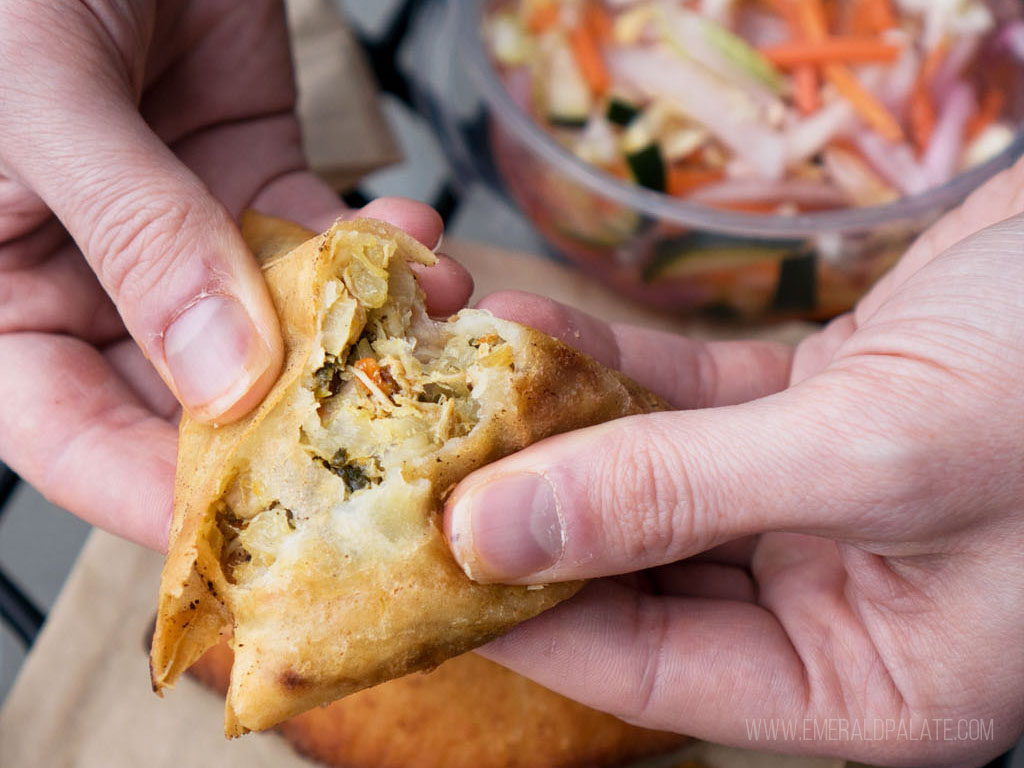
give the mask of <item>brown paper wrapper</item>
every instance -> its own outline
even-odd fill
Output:
[[[400,161],[401,154],[391,132],[378,107],[376,84],[352,32],[337,13],[331,0],[289,0],[286,5],[292,45],[298,95],[297,109],[301,123],[304,148],[310,167],[336,189],[342,191],[349,189],[363,176],[373,170]]]

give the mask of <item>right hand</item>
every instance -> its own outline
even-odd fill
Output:
[[[343,212],[336,194],[304,168],[287,35],[281,2],[216,0],[97,0],[88,3],[6,2],[0,4],[0,324],[0,457],[53,501],[89,521],[154,548],[165,548],[170,518],[179,402],[197,419],[223,423],[239,418],[262,399],[280,372],[283,350],[277,318],[260,273],[234,222],[247,206],[294,220],[320,231]],[[440,241],[442,225],[436,212],[414,201],[394,199],[373,202],[360,213],[397,223],[431,248]],[[470,292],[469,276],[448,259],[424,277],[432,309],[442,315],[459,308]]]
[[[459,484],[447,502],[446,525],[454,554],[480,582],[531,584],[629,574],[593,582],[576,597],[513,629],[480,652],[562,694],[637,724],[748,747],[834,755],[881,764],[981,764],[1014,743],[1024,727],[1024,230],[1023,161],[981,189],[927,233],[853,311],[807,339],[797,349],[757,342],[699,343],[674,335],[606,323],[538,297],[505,293],[486,298],[481,306],[559,337],[659,393],[682,410],[637,416],[550,438],[473,473]],[[783,721],[799,738],[752,744],[752,725]]]

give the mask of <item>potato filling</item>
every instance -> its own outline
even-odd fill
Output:
[[[348,232],[347,249],[356,255],[325,288],[319,318],[319,344],[307,364],[300,383],[277,409],[301,409],[303,417],[297,444],[293,435],[268,453],[242,464],[216,507],[217,527],[222,538],[221,565],[229,583],[239,587],[258,582],[280,557],[301,558],[303,549],[339,541],[338,558],[358,558],[369,534],[395,541],[422,531],[423,509],[404,509],[402,488],[410,485],[401,468],[429,457],[450,441],[467,436],[480,419],[480,394],[509,380],[515,367],[513,346],[494,329],[495,321],[483,312],[467,312],[441,323],[427,317],[413,274],[402,260],[389,266],[391,254],[375,239]],[[364,521],[357,527],[352,521],[358,515]]]

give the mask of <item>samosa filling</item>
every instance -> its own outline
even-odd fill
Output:
[[[326,539],[336,543],[338,558],[357,558],[369,534],[392,542],[421,532],[425,512],[408,502],[410,482],[401,475],[403,467],[431,456],[449,441],[466,436],[479,421],[482,392],[508,381],[515,364],[512,346],[495,331],[493,319],[481,312],[464,313],[441,323],[427,317],[415,280],[404,260],[388,265],[391,256],[378,240],[366,237],[362,250],[353,249],[352,232],[344,247],[357,253],[340,275],[325,286],[320,315],[320,341],[308,362],[300,383],[277,410],[300,409],[303,416],[300,432],[241,466],[217,506],[217,529],[223,538],[220,563],[229,582],[242,587],[255,582],[269,572],[280,557],[301,558],[302,547],[323,546]],[[352,523],[353,515],[363,518],[359,527]]]

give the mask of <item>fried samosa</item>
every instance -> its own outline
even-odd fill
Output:
[[[612,768],[631,765],[637,760],[675,751],[689,740],[685,736],[640,728],[565,698],[471,651],[449,660],[430,672],[411,674],[359,692],[324,707],[314,708],[276,726],[280,734],[300,753],[318,764],[335,768],[578,768]],[[226,693],[233,655],[225,642],[207,651],[188,673],[219,693]]]
[[[475,584],[457,565],[439,528],[443,500],[458,481],[477,468],[552,434],[663,407],[662,401],[617,372],[539,332],[476,310],[464,310],[443,323],[429,318],[410,263],[432,264],[434,254],[404,233],[373,219],[340,222],[318,237],[293,224],[249,214],[242,231],[261,264],[281,322],[286,351],[284,371],[264,401],[245,419],[217,428],[182,417],[170,548],[163,572],[151,659],[152,682],[159,693],[231,629],[235,657],[226,706],[226,735],[264,729],[305,710],[413,671],[425,669],[482,644],[577,592],[578,582],[532,587]]]

